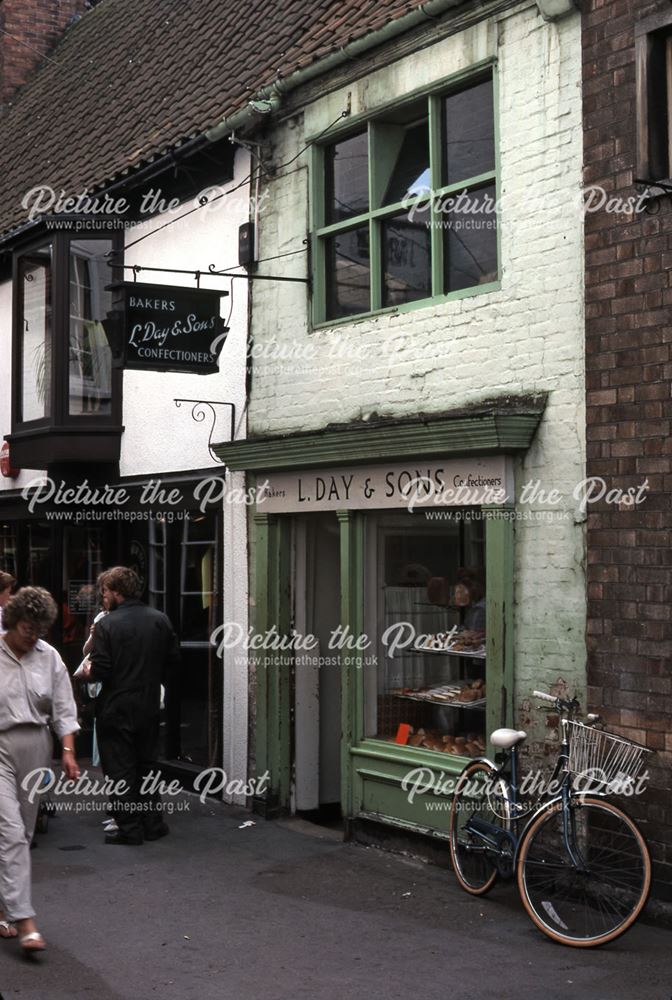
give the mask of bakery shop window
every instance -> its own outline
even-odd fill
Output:
[[[463,756],[478,756],[485,751],[485,709],[487,697],[485,644],[486,600],[484,525],[477,511],[460,511],[439,524],[418,523],[416,514],[377,515],[367,532],[367,613],[377,639],[375,660],[365,668],[365,715],[367,736],[403,745]]]
[[[499,278],[496,211],[497,161],[495,150],[495,102],[493,74],[490,70],[418,98],[389,106],[365,123],[360,121],[329,142],[315,145],[312,171],[316,227],[313,236],[315,271],[314,323],[319,324],[389,308],[404,309],[467,289],[493,285]]]

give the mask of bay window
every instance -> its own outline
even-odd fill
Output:
[[[103,238],[60,231],[14,251],[14,310],[12,434],[8,437],[14,463],[20,467],[44,468],[55,462],[92,461],[117,462],[121,429],[121,373],[113,368],[108,315],[112,309],[112,293],[106,289],[111,283],[110,252],[120,248],[119,237]]]

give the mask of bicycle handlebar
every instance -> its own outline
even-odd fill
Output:
[[[555,696],[534,689],[533,696],[550,703],[554,705],[558,713],[565,714],[571,719],[580,712],[580,706],[577,698],[567,699]]]

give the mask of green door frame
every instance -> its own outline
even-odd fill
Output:
[[[270,783],[265,793],[254,800],[254,810],[270,818],[289,807],[291,789],[292,739],[292,669],[286,664],[287,654],[261,650],[256,669],[256,774],[270,773]],[[280,636],[289,634],[291,626],[291,522],[289,518],[262,514],[253,514],[255,557],[256,601],[254,620],[255,635],[266,634],[274,628]],[[263,659],[265,666],[258,664]]]
[[[365,511],[338,511],[340,530],[341,627],[348,627],[351,636],[361,636],[364,632],[365,542]],[[364,709],[361,689],[363,654],[352,651],[348,665],[342,669],[341,710],[341,805],[344,816],[352,816],[356,807],[352,774],[351,748],[364,736]]]

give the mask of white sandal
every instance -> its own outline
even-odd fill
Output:
[[[20,936],[19,943],[24,953],[30,953],[46,950],[46,945],[42,936],[39,932],[35,931]]]
[[[16,930],[13,923],[10,921],[4,919],[0,921],[0,938],[5,939],[12,939],[16,937],[17,933],[12,934],[11,931]],[[5,933],[1,933],[4,931]]]

